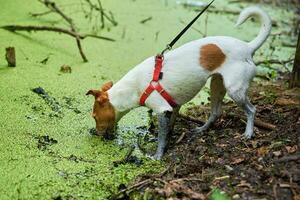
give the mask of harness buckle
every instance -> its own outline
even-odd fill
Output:
[[[157,54],[155,58],[155,62],[162,61],[164,60],[164,58],[163,54]]]
[[[159,77],[160,81],[163,77],[163,72],[160,72]]]

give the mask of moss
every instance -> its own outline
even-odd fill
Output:
[[[113,167],[113,161],[118,160],[126,154],[126,146],[136,142],[139,128],[147,125],[147,114],[144,109],[136,109],[123,119],[120,124],[120,133],[123,146],[118,145],[115,141],[108,142],[94,136],[89,135],[89,129],[94,126],[94,121],[90,116],[93,100],[84,95],[88,89],[97,88],[106,81],[111,80],[116,81],[135,65],[145,58],[158,52],[180,31],[183,26],[179,20],[188,22],[196,13],[169,1],[167,6],[161,0],[154,4],[151,0],[136,1],[122,0],[103,1],[103,6],[109,8],[115,15],[119,26],[106,28],[98,34],[115,38],[117,42],[110,42],[88,38],[83,41],[83,47],[90,62],[82,63],[74,39],[67,36],[46,32],[12,34],[0,29],[0,55],[4,55],[4,47],[11,46],[16,47],[17,61],[17,68],[8,68],[3,58],[0,59],[0,130],[1,134],[0,149],[0,199],[48,199],[61,197],[65,200],[69,197],[89,199],[105,199],[111,192],[116,191],[120,184],[125,184],[140,174],[153,172],[161,169],[163,163],[144,159],[144,164],[140,167],[128,164]],[[48,25],[55,23],[59,26],[65,26],[58,16],[52,14],[39,18],[30,17],[29,13],[41,12],[46,9],[40,3],[33,1],[26,3],[16,0],[7,1],[1,0],[0,26],[9,24]],[[233,28],[232,16],[228,17],[220,14],[209,14],[208,35],[230,35],[245,39],[251,39],[257,34],[258,28],[256,24],[250,23],[239,31]],[[58,4],[63,5],[67,13],[73,13],[72,16],[82,32],[91,32],[91,25],[86,20],[81,13],[72,11],[80,9],[80,5],[70,0],[66,1],[59,0]],[[57,115],[43,99],[31,90],[40,86],[61,105],[61,114]],[[191,30],[178,42],[177,46],[186,42],[200,37],[196,31]],[[47,136],[58,142],[49,144],[44,148],[38,148],[39,137]],[[59,70],[62,65],[68,65],[73,69],[71,74],[62,74]],[[139,22],[151,15],[152,19],[145,24]],[[195,26],[204,28],[204,21],[200,20]],[[222,21],[222,32],[217,24]],[[196,102],[201,101],[201,95],[197,97]],[[284,54],[278,51],[278,55]],[[204,94],[205,100],[208,95]]]

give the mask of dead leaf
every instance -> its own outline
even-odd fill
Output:
[[[278,157],[282,155],[281,151],[274,151],[273,154],[274,156]]]
[[[245,160],[246,159],[241,157],[239,158],[234,158],[232,162],[230,163],[233,165],[239,164]]]
[[[290,147],[292,146],[287,146],[285,147],[288,153],[292,153],[296,152],[298,148],[296,144],[295,146]]]
[[[300,102],[295,99],[278,98],[275,103],[277,105],[283,106],[294,105],[299,105],[300,103]]]
[[[269,153],[269,148],[265,146],[261,147],[257,150],[257,155],[260,156],[264,156]]]
[[[247,183],[245,180],[241,180],[241,182],[236,186],[239,187],[246,187],[251,188],[251,184]]]

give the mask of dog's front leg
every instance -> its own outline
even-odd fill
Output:
[[[170,124],[171,112],[165,112],[158,114],[159,127],[158,128],[158,146],[156,152],[153,159],[160,160],[164,153],[167,145],[167,137],[170,131]]]

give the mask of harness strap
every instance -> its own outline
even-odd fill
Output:
[[[170,106],[175,107],[177,106],[177,104],[168,92],[165,90],[163,88],[159,82],[162,67],[163,57],[163,56],[159,54],[159,55],[156,56],[155,61],[155,66],[152,80],[140,98],[140,105],[143,106],[145,105],[145,102],[149,95],[155,90],[168,102]]]
[[[159,81],[162,67],[163,57],[162,55],[158,54],[155,58],[155,64],[153,76],[152,81],[158,82]]]

